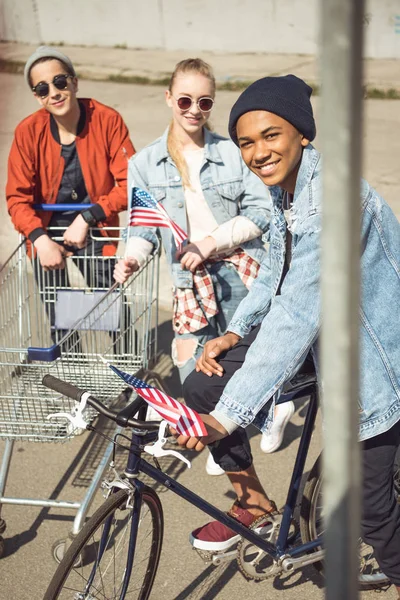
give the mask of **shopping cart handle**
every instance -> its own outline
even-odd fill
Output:
[[[34,204],[33,207],[36,210],[40,210],[46,212],[58,212],[73,211],[77,211],[81,212],[83,210],[90,208],[94,206],[94,204],[84,204],[80,203],[74,204],[61,203],[59,204]]]
[[[45,348],[37,347],[30,347],[27,349],[28,357],[28,361],[36,361],[51,362],[55,360],[61,356],[61,350],[59,344],[54,344],[53,346]]]

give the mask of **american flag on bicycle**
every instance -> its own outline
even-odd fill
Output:
[[[207,435],[207,431],[199,414],[195,411],[179,402],[158,389],[151,386],[142,380],[134,376],[120,370],[112,365],[109,365],[112,370],[130,386],[134,388],[138,395],[142,397],[149,405],[159,413],[161,417],[169,423],[180,434],[192,437],[199,437]]]
[[[146,191],[133,185],[131,195],[131,205],[129,226],[161,227],[166,227],[171,229],[177,248],[180,250],[184,241],[188,238],[184,230],[179,227],[168,215],[163,205],[155,200],[153,196]]]

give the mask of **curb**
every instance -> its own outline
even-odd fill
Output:
[[[160,75],[155,77],[145,76],[116,69],[91,67],[77,64],[77,74],[79,78],[87,80],[116,82],[116,83],[141,85],[164,86],[168,85],[170,80],[170,75]],[[400,88],[379,86],[379,85],[368,83],[363,86],[365,99],[377,99],[400,100]],[[240,91],[245,89],[255,80],[248,80],[232,77],[228,80],[217,81],[216,86],[217,90],[232,91]],[[17,60],[0,58],[0,72],[18,74],[23,74],[25,63]],[[318,97],[320,90],[320,85],[309,80],[307,83],[313,88],[313,94]]]

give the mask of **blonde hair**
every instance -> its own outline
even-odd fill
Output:
[[[211,66],[200,58],[190,58],[181,61],[177,64],[171,77],[168,90],[172,93],[172,89],[176,78],[179,74],[194,73],[202,75],[208,79],[212,85],[212,93],[214,96],[215,90],[215,78]],[[174,121],[172,121],[169,128],[167,143],[168,151],[178,170],[181,176],[183,187],[190,188],[191,186],[187,165],[178,142],[174,133]],[[211,128],[208,122],[204,126],[210,129]]]

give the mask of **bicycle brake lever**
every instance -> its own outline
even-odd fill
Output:
[[[50,419],[64,418],[69,421],[72,425],[74,429],[87,429],[87,423],[83,416],[83,412],[86,408],[87,400],[90,394],[87,392],[82,395],[80,402],[76,402],[70,413],[63,412],[55,413],[47,415],[47,419],[52,420]]]
[[[188,468],[191,468],[191,464],[189,460],[180,453],[176,451],[172,450],[164,450],[163,446],[164,446],[167,441],[167,439],[165,435],[166,429],[168,425],[167,421],[161,421],[157,441],[153,444],[144,446],[144,451],[149,454],[157,458],[165,456],[173,456],[186,464]]]

